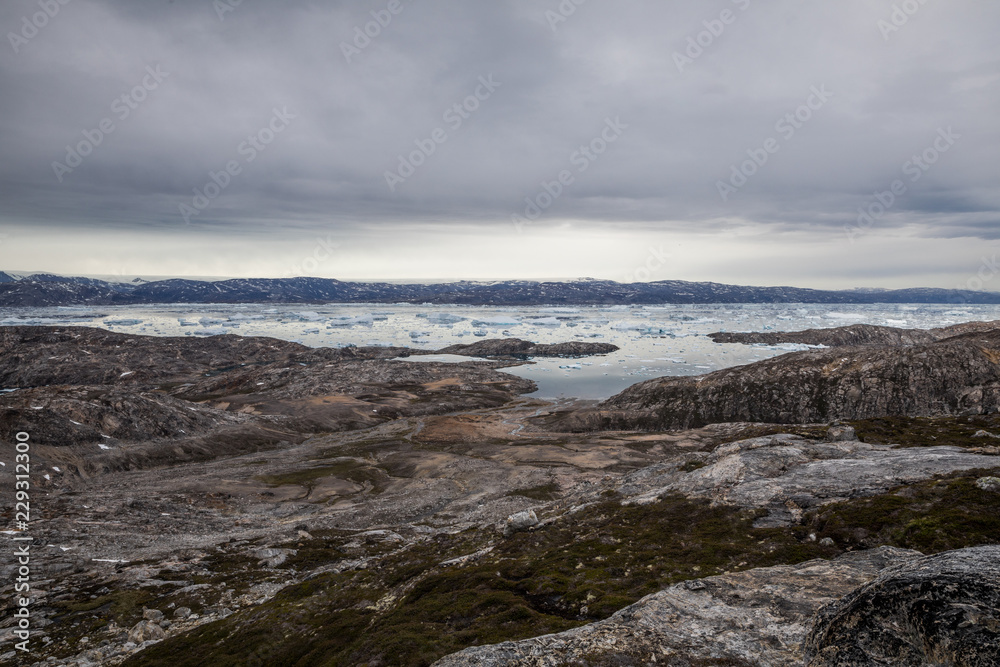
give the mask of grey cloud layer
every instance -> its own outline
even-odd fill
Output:
[[[0,6],[0,28],[7,36],[0,48],[0,222],[154,229],[193,225],[206,228],[348,228],[386,223],[503,225],[572,161],[570,155],[599,135],[607,118],[619,118],[629,129],[568,186],[535,225],[568,219],[604,224],[689,228],[753,224],[837,233],[900,174],[905,162],[932,144],[939,129],[951,127],[962,137],[876,224],[883,229],[915,224],[923,236],[997,237],[1000,82],[1000,5],[973,0],[896,2],[918,8],[892,31],[893,3],[847,0],[834,3],[750,0],[706,2],[600,1],[413,2],[242,2],[221,13],[213,0],[138,2],[102,0],[15,0]],[[384,177],[441,127],[448,137],[393,191]],[[779,148],[724,202],[718,188],[772,137]],[[178,206],[195,204],[197,195],[234,160],[240,168],[205,208],[185,221]],[[482,76],[502,84],[453,128],[445,114],[474,94]],[[787,137],[777,123],[800,108],[819,85],[832,95]],[[68,173],[52,166],[76,162],[65,148],[98,136],[102,125],[113,130]],[[28,41],[11,39],[43,5],[60,7]],[[295,115],[253,158],[244,147],[265,140],[275,107]],[[355,30],[381,18],[368,44]],[[152,87],[147,67],[169,73]],[[676,52],[690,59],[679,72]]]

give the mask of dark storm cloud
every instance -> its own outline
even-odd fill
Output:
[[[0,223],[86,229],[349,230],[379,225],[462,224],[511,231],[511,214],[525,215],[564,171],[573,176],[535,224],[538,229],[564,220],[641,229],[709,230],[754,225],[839,236],[876,194],[907,176],[905,164],[932,146],[941,128],[960,135],[876,223],[879,231],[915,225],[922,236],[996,238],[1000,61],[1000,4],[977,2],[895,2],[911,12],[893,17],[894,3],[852,0],[835,3],[751,0],[684,2],[573,0],[482,2],[412,0],[357,2],[171,1],[13,0],[0,7],[0,28],[7,37],[0,47]],[[91,154],[75,158],[65,149],[105,134]],[[54,14],[29,38],[25,22],[46,7]],[[434,146],[410,175],[399,159]],[[621,129],[613,144],[600,139],[610,122]],[[198,205],[206,189],[219,193],[202,211]],[[720,196],[720,181],[734,188]]]

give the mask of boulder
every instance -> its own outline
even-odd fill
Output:
[[[896,666],[947,665],[958,667],[1000,665],[1000,546],[991,545],[945,552],[895,564],[887,568],[874,579],[818,612],[805,643],[805,664],[809,667],[871,666],[892,664]]]
[[[527,510],[510,515],[507,519],[503,529],[504,536],[509,537],[515,533],[525,530],[540,523],[537,517],[533,510]]]
[[[143,642],[153,640],[161,640],[165,638],[166,634],[162,628],[154,622],[147,620],[143,620],[136,624],[128,633],[128,640],[140,646]]]

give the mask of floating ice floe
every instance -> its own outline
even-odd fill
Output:
[[[120,318],[118,319],[110,319],[104,320],[104,324],[108,326],[133,326],[137,325],[142,324],[143,320],[138,319],[126,318]]]
[[[9,326],[43,325],[57,324],[58,320],[47,318],[38,317],[32,318],[13,317],[0,320],[0,325]]]
[[[581,312],[580,309],[575,308],[563,307],[549,307],[545,308],[542,308],[537,311],[540,313],[563,314],[578,314]]]
[[[228,333],[228,329],[221,327],[209,327],[192,332],[196,336],[206,336],[224,335]]]
[[[473,319],[472,324],[474,326],[481,327],[485,326],[490,327],[509,326],[520,325],[522,322],[515,317],[503,315],[490,317]]]
[[[184,318],[178,318],[178,322],[180,327],[198,326],[198,321],[196,320]]]
[[[829,312],[822,316],[828,319],[861,321],[868,319],[868,316],[860,313],[851,313]]]
[[[215,325],[219,325],[226,321],[225,319],[217,318],[205,317],[199,318],[199,324],[204,327],[207,327]]]
[[[672,334],[672,330],[657,324],[646,322],[627,321],[624,320],[613,323],[610,328],[617,331],[633,331],[642,334]]]
[[[375,318],[371,313],[356,315],[358,316],[344,315],[334,316],[327,321],[327,328],[346,326],[363,325],[371,326]]]
[[[533,325],[544,326],[558,327],[563,325],[562,321],[555,317],[548,317],[531,320],[529,323]]]
[[[575,363],[571,364],[561,365],[558,367],[561,369],[566,369],[581,370],[582,368],[580,363]]]
[[[312,329],[307,329],[303,330],[302,334],[317,334],[321,331],[317,328],[310,328]]]
[[[305,321],[319,321],[325,319],[325,317],[314,311],[304,311],[300,312],[293,313],[293,316]]]
[[[780,350],[792,352],[803,351],[813,349],[826,349],[828,346],[822,344],[814,345],[795,343],[781,343],[783,344],[767,345],[762,345],[766,349]]]
[[[424,317],[429,322],[437,324],[452,324],[466,320],[467,318],[457,315],[445,312],[441,313],[433,312],[435,313],[423,314],[418,314],[417,317]]]

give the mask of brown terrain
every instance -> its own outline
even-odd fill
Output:
[[[696,378],[657,379],[637,384],[602,404],[532,400],[533,384],[501,371],[526,356],[599,354],[612,350],[576,343],[542,347],[521,341],[488,341],[439,351],[493,359],[452,364],[405,361],[406,349],[316,349],[268,338],[150,338],[83,328],[13,327],[0,329],[0,386],[19,389],[0,396],[0,486],[10,539],[14,533],[14,435],[28,431],[31,445],[31,653],[14,650],[14,560],[0,561],[5,610],[0,626],[0,664],[120,665],[648,665],[875,665],[895,654],[899,664],[997,665],[1000,628],[996,543],[1000,540],[1000,416],[996,412],[1000,333],[970,333],[927,341],[800,352]],[[912,596],[913,586],[925,586],[931,597]]]

